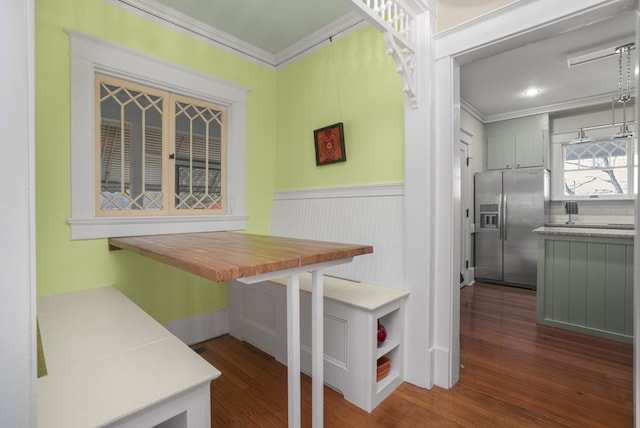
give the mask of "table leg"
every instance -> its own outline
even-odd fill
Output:
[[[312,271],[312,292],[311,296],[312,300],[312,427],[319,428],[323,427],[323,365],[324,361],[323,340],[323,278],[321,269]]]
[[[299,291],[299,277],[298,273],[293,273],[287,276],[287,355],[288,377],[288,428],[299,428],[301,423],[301,417],[300,396],[301,392],[300,381],[300,314]]]

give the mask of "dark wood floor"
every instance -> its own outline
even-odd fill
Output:
[[[345,401],[338,392],[325,387],[325,427],[564,427],[633,427],[632,345],[535,324],[535,293],[531,291],[487,284],[478,284],[461,290],[461,374],[459,383],[449,390],[437,387],[427,390],[404,383],[370,414]],[[264,353],[248,344],[226,335],[192,347],[206,349],[201,355],[222,371],[222,376],[212,383],[212,427],[285,427],[287,422],[286,368]],[[311,412],[310,378],[302,376],[302,426],[310,426]]]

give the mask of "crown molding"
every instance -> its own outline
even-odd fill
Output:
[[[175,30],[220,49],[266,67],[273,69],[291,63],[329,43],[333,39],[344,36],[367,23],[355,11],[350,13],[315,32],[275,55],[237,38],[216,28],[159,3],[154,0],[102,0],[107,3],[143,17],[161,25]]]
[[[609,93],[600,95],[581,98],[565,102],[553,104],[501,114],[496,115],[484,116],[484,123],[489,123],[504,120],[517,118],[539,114],[559,112],[560,111],[577,109],[585,107],[589,107],[601,104],[611,103],[612,98],[616,93]]]
[[[475,118],[484,124],[505,120],[518,118],[540,114],[551,113],[588,107],[610,103],[612,99],[617,93],[608,93],[594,96],[580,98],[565,102],[545,105],[533,108],[520,110],[494,115],[484,115],[463,99],[459,100],[462,108]]]
[[[468,113],[477,120],[483,123],[487,122],[486,121],[486,118],[476,109],[470,104],[464,100],[465,99],[460,98],[460,107]]]
[[[335,21],[304,38],[276,54],[274,63],[276,67],[281,67],[289,64],[313,52],[337,39],[342,37],[368,24],[360,15],[355,12],[350,12]]]
[[[106,2],[148,19],[161,25],[175,30],[228,52],[265,66],[274,67],[275,56],[267,52],[213,27],[152,0],[103,0]]]

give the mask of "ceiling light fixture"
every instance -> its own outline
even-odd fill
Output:
[[[530,88],[524,92],[524,95],[528,97],[532,97],[537,95],[541,93],[541,90],[537,88]]]

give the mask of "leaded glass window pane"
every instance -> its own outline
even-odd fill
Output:
[[[125,212],[142,214],[146,211],[164,210],[162,182],[163,172],[163,123],[164,95],[149,88],[140,88],[133,84],[104,76],[98,78],[99,89],[100,143],[99,176],[100,198],[98,203],[99,212]]]
[[[96,75],[97,113],[96,117],[99,139],[96,180],[98,192],[97,215],[117,216],[124,215],[217,214],[224,214],[225,202],[225,167],[227,112],[226,107],[151,88],[103,75]]]
[[[174,101],[175,115],[175,196],[174,208],[179,211],[190,210],[219,210],[223,208],[224,194],[223,175],[221,169],[224,157],[222,141],[225,137],[226,108],[199,101],[175,97]]]

